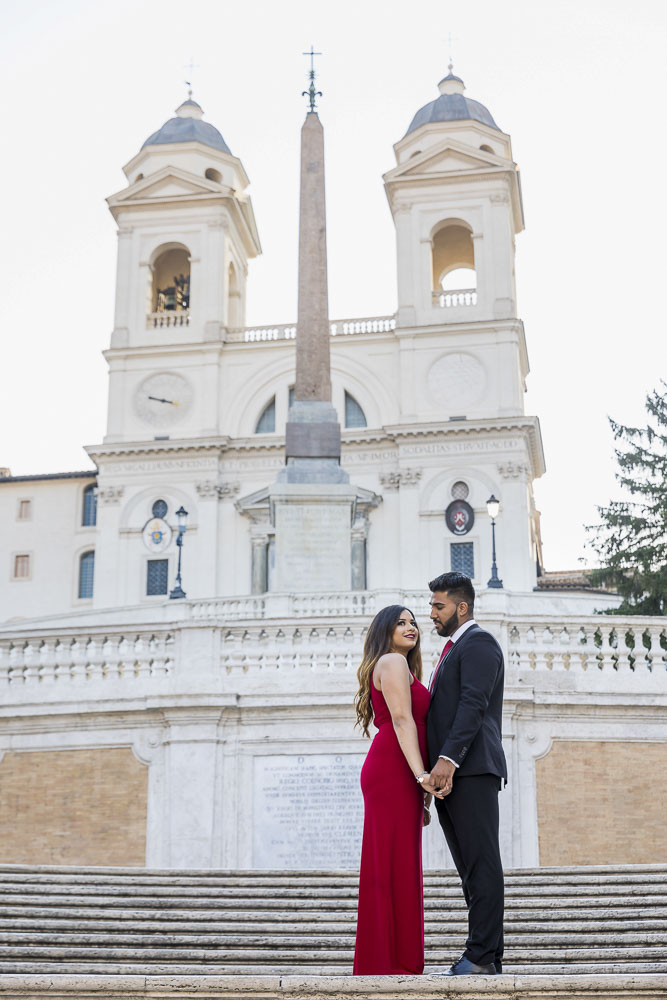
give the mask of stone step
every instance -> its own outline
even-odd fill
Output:
[[[182,1000],[218,1000],[222,995],[227,1000],[322,1000],[329,997],[338,1000],[431,1000],[444,997],[464,997],[468,1000],[596,1000],[663,1000],[667,995],[667,979],[665,975],[647,973],[640,977],[625,973],[602,975],[596,970],[586,975],[548,972],[538,975],[510,975],[444,980],[439,976],[358,977],[334,975],[243,975],[236,973],[228,976],[191,974],[175,976],[167,970],[160,974],[131,973],[124,969],[120,975],[3,975],[1,989],[3,1000],[72,1000],[95,997],[101,1000],[170,1000],[176,995]]]
[[[25,942],[40,943],[74,942],[79,943],[107,942],[110,946],[125,941],[139,945],[158,941],[163,945],[181,943],[193,947],[201,944],[235,947],[251,942],[253,946],[270,946],[273,941],[283,947],[304,947],[304,939],[311,949],[330,947],[330,942],[354,944],[355,923],[318,926],[317,931],[306,926],[296,927],[288,923],[278,927],[271,924],[248,927],[230,927],[225,930],[210,928],[195,928],[186,932],[160,928],[150,932],[135,925],[131,928],[111,929],[58,928],[54,931],[12,927],[0,928],[0,944]],[[547,937],[555,944],[578,943],[589,945],[607,942],[612,932],[616,944],[624,946],[633,943],[663,943],[666,939],[667,922],[657,925],[647,920],[629,925],[619,921],[614,927],[586,924],[572,925],[557,923],[506,925],[507,947],[525,940],[538,941]],[[445,927],[427,923],[425,930],[427,940],[432,942],[465,936],[466,923],[462,922]]]
[[[196,957],[198,962],[213,963],[221,961],[221,950],[203,946],[196,950],[192,947],[152,947],[140,948],[109,946],[81,945],[74,947],[35,944],[28,946],[0,946],[0,961],[20,960],[45,961],[70,960],[129,962],[180,964],[190,962]],[[546,936],[525,947],[517,946],[507,949],[507,966],[517,962],[531,965],[533,956],[540,962],[561,962],[567,961],[603,964],[626,961],[665,961],[664,942],[646,945],[641,943],[624,947],[597,945],[593,948],[570,946],[558,948],[550,938]],[[304,956],[303,942],[295,943],[293,949],[269,939],[266,943],[224,950],[225,965],[264,963],[281,972],[286,965],[300,967],[300,961],[315,961],[318,965],[341,964],[351,967],[352,954],[350,948],[331,947],[321,948],[316,957],[312,955],[312,949]],[[428,961],[434,964],[449,964],[456,948],[429,948]]]
[[[317,914],[315,919],[296,913],[285,913],[268,921],[266,913],[257,913],[249,920],[247,913],[239,913],[230,918],[214,920],[208,919],[183,921],[184,925],[180,930],[183,934],[233,933],[240,934],[274,933],[279,934],[337,934],[354,928],[354,919],[350,914],[334,919]],[[591,925],[598,925],[603,920],[604,933],[648,930],[667,931],[667,911],[660,917],[649,910],[635,910],[620,917],[610,918],[602,911],[592,911],[597,916],[570,915],[562,911],[557,917],[536,911],[531,914],[508,912],[505,922],[507,932],[513,934],[530,933],[539,928],[572,933],[591,932]],[[134,929],[147,933],[173,933],[176,920],[142,919],[129,911],[124,921],[103,914],[93,919],[56,919],[46,910],[41,918],[11,917],[0,922],[0,935],[6,930],[29,933],[40,931],[51,931],[61,934],[100,930],[106,934],[127,933],[130,920]],[[425,918],[425,933],[458,933],[466,925],[464,912],[458,909],[456,914],[443,914],[436,919]]]
[[[164,969],[170,974],[229,975],[265,973],[287,975],[350,974],[354,945],[358,879],[357,872],[162,872],[120,869],[68,869],[4,866],[0,868],[0,974],[30,972],[86,974],[91,971],[142,974]],[[667,865],[617,868],[513,871],[507,874],[506,961],[511,970],[565,976],[570,970],[588,971],[667,972]],[[446,968],[461,953],[466,935],[465,908],[457,875],[450,872],[428,873],[425,882],[426,950],[430,965]]]

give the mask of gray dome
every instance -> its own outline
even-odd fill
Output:
[[[440,82],[441,93],[438,98],[421,108],[415,115],[406,133],[406,136],[426,123],[471,120],[479,122],[495,129],[501,131],[487,108],[479,102],[466,98],[463,94],[464,86],[462,80],[451,73]]]
[[[195,141],[223,152],[232,155],[220,132],[212,125],[201,120],[202,110],[195,100],[187,99],[176,111],[177,116],[170,119],[166,122],[144,142],[142,148],[153,145],[191,142]]]

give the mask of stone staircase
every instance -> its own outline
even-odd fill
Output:
[[[356,916],[357,873],[353,872],[167,871],[137,869],[0,866],[0,974],[136,975],[335,976],[351,974]],[[667,866],[631,866],[627,867],[516,870],[506,873],[506,972],[513,975],[667,974]],[[457,877],[451,871],[425,875],[426,972],[447,966],[462,952],[466,933],[465,910]]]

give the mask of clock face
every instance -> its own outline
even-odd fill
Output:
[[[190,409],[193,393],[191,383],[183,376],[174,372],[163,372],[151,375],[142,381],[135,393],[134,400],[135,410],[140,419],[151,426],[168,427],[182,421]]]

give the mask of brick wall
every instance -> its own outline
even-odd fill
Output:
[[[129,748],[106,748],[73,750],[6,753],[0,762],[0,863],[123,866],[145,865],[148,768],[140,763]]]
[[[536,761],[540,865],[558,865],[636,863],[664,863],[667,859],[667,795],[664,778],[667,761],[667,744],[647,742],[586,742],[555,741],[546,757]]]

